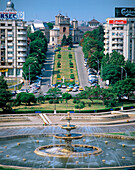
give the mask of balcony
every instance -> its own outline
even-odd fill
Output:
[[[112,44],[123,44],[123,41],[112,41]]]
[[[13,52],[15,50],[12,48],[8,48],[9,53],[10,52]]]
[[[123,36],[121,35],[112,35],[112,38],[123,38]]]
[[[106,51],[107,50],[110,48],[107,46],[104,47]]]
[[[22,54],[17,54],[17,56],[22,57],[26,57],[27,55],[25,52],[24,54],[20,53]]]
[[[122,50],[123,48],[123,46],[112,46],[112,50]]]
[[[16,61],[18,62],[23,62],[24,63],[26,61],[25,58],[21,58]]]
[[[103,35],[105,36],[103,37],[108,39],[109,37],[109,35]]]
[[[1,45],[0,49],[1,47],[1,49],[5,49],[5,45]]]
[[[26,41],[25,43],[21,42],[18,42],[17,45],[20,46],[27,46],[27,45]]]
[[[27,38],[25,37],[17,37],[17,40],[27,40]]]
[[[28,34],[24,31],[21,31],[16,33],[19,35],[24,35]]]
[[[13,54],[8,54],[8,57],[13,57]]]
[[[107,44],[109,43],[109,40],[104,40],[104,43]]]
[[[27,49],[25,48],[18,48],[17,51],[27,51]]]
[[[13,40],[13,37],[7,37],[8,40]]]

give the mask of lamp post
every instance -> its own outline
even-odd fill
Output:
[[[30,68],[32,64],[36,63],[36,61],[34,61],[34,62],[29,64],[29,88],[30,86]]]

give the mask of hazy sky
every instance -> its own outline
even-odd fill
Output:
[[[78,20],[84,20],[89,21],[94,18],[101,22],[105,22],[106,17],[114,17],[115,13],[115,7],[135,7],[135,0],[10,0],[14,3],[16,11],[24,11],[25,13],[25,20],[40,19],[38,20],[49,21],[53,21],[55,20],[55,16],[60,12],[64,15],[68,15],[71,19],[71,20],[75,18]],[[6,6],[6,4],[8,0],[0,0],[0,11],[1,11],[5,10]]]

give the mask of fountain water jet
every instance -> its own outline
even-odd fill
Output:
[[[38,155],[43,156],[58,157],[65,158],[70,156],[75,157],[85,157],[94,154],[94,155],[102,153],[102,149],[101,148],[89,145],[76,144],[72,145],[72,140],[75,140],[80,139],[84,136],[82,134],[72,133],[70,133],[71,130],[76,129],[76,126],[70,124],[70,120],[73,119],[70,117],[70,113],[68,111],[68,116],[66,117],[67,123],[67,125],[62,125],[61,128],[66,130],[68,132],[65,134],[57,134],[53,136],[56,138],[62,140],[62,139],[65,140],[65,144],[61,144],[49,145],[39,147],[33,152],[36,153]]]

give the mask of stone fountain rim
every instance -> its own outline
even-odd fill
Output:
[[[50,148],[59,147],[63,147],[67,145],[65,144],[56,144],[54,145],[49,145],[41,146],[35,149],[34,153],[38,154],[37,155],[45,157],[45,156],[54,157],[63,158],[67,158],[71,156],[72,157],[87,157],[91,155],[98,155],[102,153],[103,153],[102,149],[96,146],[89,145],[77,144],[72,144],[73,147],[80,147],[87,148],[91,148],[95,150],[93,153],[89,152],[72,152],[66,153],[68,152],[64,153],[63,151],[63,155],[61,154],[57,154],[42,152],[41,150],[47,149]]]

